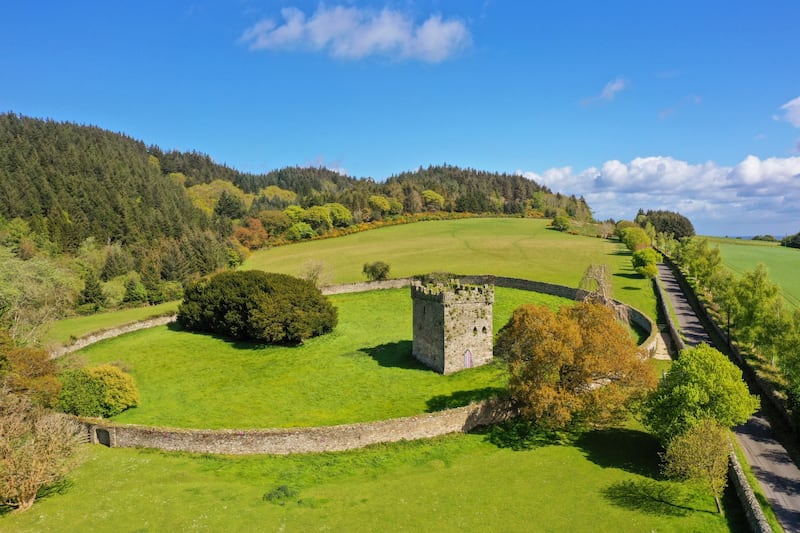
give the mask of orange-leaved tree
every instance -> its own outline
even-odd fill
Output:
[[[525,305],[516,310],[507,324],[500,330],[494,353],[509,364],[509,392],[519,406],[522,414],[548,429],[573,429],[606,425],[620,418],[632,402],[642,399],[655,383],[654,374],[625,326],[617,320],[612,309],[595,303],[583,302],[555,313],[545,306]]]

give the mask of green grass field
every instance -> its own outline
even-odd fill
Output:
[[[150,450],[90,448],[87,462],[71,475],[63,491],[43,498],[27,513],[0,517],[0,531],[18,532],[277,531],[295,532],[318,531],[660,531],[746,531],[745,522],[732,504],[727,519],[716,515],[711,497],[694,493],[687,487],[659,480],[656,462],[658,447],[650,436],[634,429],[616,429],[588,434],[573,445],[547,446],[518,452],[491,444],[483,434],[455,435],[435,439],[374,446],[360,451],[279,457],[232,457],[161,452]]]
[[[175,313],[180,302],[174,301],[154,306],[141,307],[70,318],[58,321],[51,324],[42,337],[42,344],[46,346],[57,344],[69,344],[72,340],[91,333],[164,315]]]
[[[763,263],[767,268],[770,280],[780,286],[785,299],[793,308],[800,308],[800,250],[781,246],[775,243],[747,240],[716,238],[709,238],[709,241],[719,245],[724,265],[738,275],[748,271],[754,270],[759,263]]]
[[[174,330],[166,326],[139,331],[92,345],[76,354],[92,363],[119,361],[131,371],[139,386],[142,398],[140,406],[114,418],[119,422],[178,427],[209,428],[252,428],[331,425],[406,416],[464,404],[497,394],[505,386],[506,376],[502,365],[490,365],[443,376],[427,369],[411,356],[411,299],[407,288],[332,296],[332,301],[339,311],[339,324],[333,333],[309,340],[300,347],[265,346],[231,341],[215,336]],[[496,288],[493,326],[496,332],[506,322],[515,308],[523,303],[540,303],[556,308],[571,304],[570,300],[542,294],[502,288]]]
[[[712,498],[684,486],[659,479],[657,442],[635,425],[590,433],[572,444],[514,451],[496,446],[483,434],[454,435],[428,440],[381,445],[349,452],[273,457],[267,456],[233,457],[87,446],[88,461],[25,514],[0,516],[0,531],[370,531],[746,531],[746,525],[736,502],[726,497],[727,519],[716,515]],[[142,390],[143,406],[121,416],[119,421],[205,427],[256,427],[364,420],[417,413],[492,392],[505,381],[500,368],[489,366],[444,377],[423,369],[407,357],[411,326],[408,291],[399,290],[337,296],[332,299],[340,310],[340,324],[334,334],[312,340],[299,348],[265,348],[161,328],[131,334],[83,349],[81,356],[95,362],[120,360],[130,367]],[[655,299],[649,283],[632,273],[629,254],[613,242],[549,232],[541,220],[483,219],[426,223],[387,228],[342,238],[292,245],[254,254],[244,267],[298,274],[307,259],[323,260],[334,270],[336,282],[360,281],[363,262],[381,260],[391,263],[393,277],[436,271],[509,275],[575,286],[589,263],[608,263],[613,270],[616,296],[656,318]],[[497,288],[494,314],[496,331],[520,302],[532,301],[556,307],[567,302],[544,295]],[[57,325],[53,338],[75,336],[129,321],[110,316],[99,319]],[[293,368],[309,372],[308,358],[313,358],[315,375],[301,382]],[[223,399],[216,405],[206,403],[214,397]]]
[[[547,229],[548,220],[499,218],[424,222],[388,227],[337,238],[299,243],[255,252],[242,267],[299,275],[307,261],[324,261],[335,283],[363,281],[362,268],[364,263],[381,260],[391,264],[391,277],[402,277],[439,271],[461,274],[490,274],[523,278],[577,287],[589,264],[605,264],[612,268],[614,292],[616,298],[643,311],[655,319],[656,303],[650,282],[634,273],[629,252],[621,244],[601,239],[570,235]]]

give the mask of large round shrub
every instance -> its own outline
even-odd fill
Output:
[[[139,404],[139,391],[132,376],[116,366],[108,364],[103,364],[95,367],[81,368],[64,372],[60,377],[62,384],[58,405],[63,412],[80,416],[111,417]]]
[[[178,321],[181,326],[190,330],[215,333],[236,339],[259,341],[269,343],[299,343],[305,339],[331,331],[337,325],[337,311],[313,283],[287,275],[257,271],[236,271],[220,273],[192,284],[186,290],[183,302],[178,309]]]

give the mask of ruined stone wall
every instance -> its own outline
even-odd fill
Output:
[[[361,448],[372,444],[429,438],[456,432],[467,432],[477,427],[504,421],[516,414],[508,402],[494,399],[458,408],[432,413],[408,417],[365,423],[320,427],[277,429],[225,430],[205,430],[164,428],[117,424],[95,419],[80,419],[95,444],[101,442],[111,447],[137,447],[200,453],[235,454],[275,454],[314,453]]]

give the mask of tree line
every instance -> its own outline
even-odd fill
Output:
[[[724,267],[720,249],[705,239],[695,237],[678,241],[671,239],[662,239],[657,245],[673,259],[687,275],[699,297],[708,302],[711,311],[726,332],[731,342],[737,344],[742,352],[761,360],[761,364],[776,375],[775,384],[787,394],[789,413],[797,419],[800,415],[800,309],[791,309],[786,306],[780,287],[769,279],[766,265],[760,264],[753,270],[737,275]]]
[[[195,278],[239,265],[252,250],[299,240],[340,235],[384,225],[479,214],[526,216],[555,216],[562,213],[576,219],[591,220],[591,211],[583,198],[559,194],[520,176],[440,165],[392,176],[381,183],[371,178],[358,179],[323,168],[288,167],[261,174],[245,173],[215,162],[207,155],[196,152],[166,151],[121,134],[91,126],[43,120],[8,113],[0,114],[0,279],[0,326],[11,328],[16,340],[34,341],[37,325],[77,310],[88,313],[104,308],[153,304],[182,297],[184,285]]]

